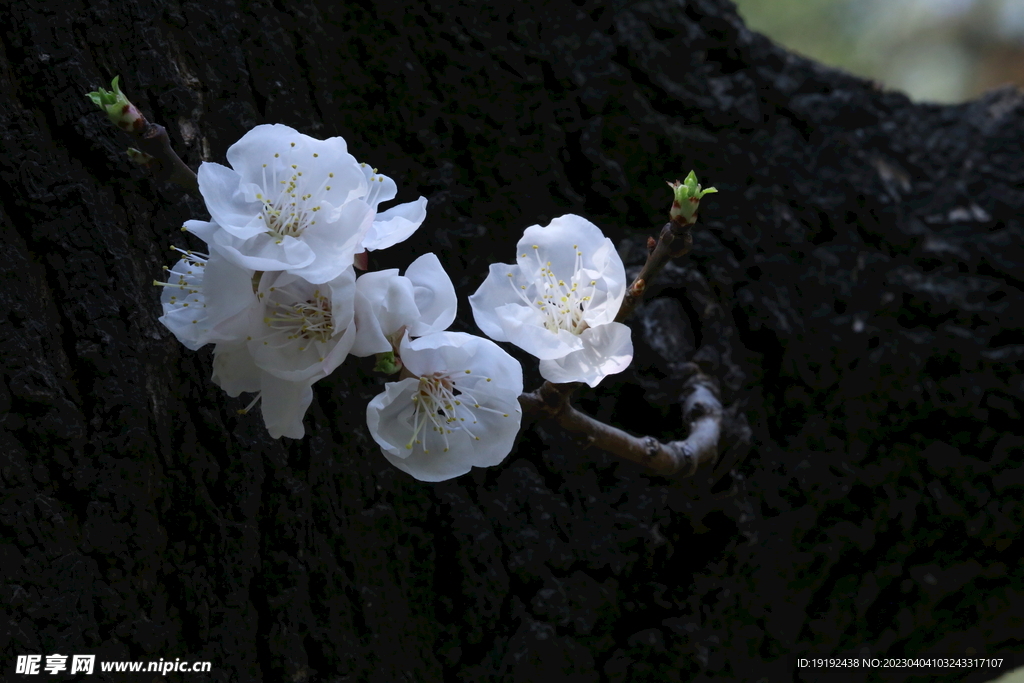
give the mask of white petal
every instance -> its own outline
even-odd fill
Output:
[[[256,308],[257,302],[252,290],[252,271],[239,268],[228,262],[216,251],[208,257],[185,257],[167,272],[168,282],[162,289],[161,301],[164,314],[159,320],[189,349],[195,350],[210,342],[243,342],[248,334],[249,322],[246,310]]]
[[[412,433],[411,417],[413,410],[412,398],[418,390],[419,381],[413,377],[397,382],[386,384],[384,392],[371,400],[367,407],[367,424],[371,435],[386,455],[399,458],[404,457],[411,453],[411,449],[404,449]]]
[[[355,285],[356,279],[354,268],[350,266],[335,278],[324,284],[330,292],[332,307],[332,316],[336,336],[343,329],[351,326],[354,315],[354,299],[356,289]]]
[[[498,404],[498,409],[509,410],[507,418],[491,413],[477,413],[479,423],[474,426],[475,433],[481,435],[479,441],[463,431],[455,431],[448,435],[448,452],[444,452],[444,443],[436,432],[429,432],[423,444],[433,447],[426,449],[418,443],[407,457],[401,459],[385,450],[383,454],[393,465],[421,481],[435,482],[451,479],[467,473],[474,467],[488,467],[501,464],[510,452],[521,424],[521,416],[508,404]]]
[[[407,277],[397,276],[388,281],[386,296],[378,313],[382,331],[386,335],[390,337],[404,327],[408,327],[414,324],[419,318],[419,311],[416,306],[414,288],[411,281]]]
[[[519,362],[493,342],[484,338],[460,332],[440,332],[413,340],[403,339],[401,350],[403,359],[409,358],[412,362],[408,366],[411,372],[421,376],[439,372],[455,371],[459,380],[470,379],[475,383],[478,378],[491,378],[493,382],[485,382],[491,390],[498,388],[506,393],[509,400],[513,397],[517,400],[523,389],[522,369]]]
[[[405,240],[415,232],[425,220],[427,200],[421,196],[418,200],[398,205],[378,214],[363,241],[362,246],[368,250],[380,250],[394,245]]]
[[[382,306],[387,295],[388,285],[392,279],[400,275],[397,268],[367,272],[359,275],[356,281],[357,290],[363,293],[375,313]]]
[[[371,165],[364,163],[359,164],[364,175],[367,192],[360,196],[371,208],[376,213],[380,203],[392,200],[397,194],[397,185],[393,179],[380,173],[375,173]]]
[[[241,240],[225,230],[217,230],[212,233],[210,245],[211,249],[219,252],[230,261],[241,267],[261,271],[291,271],[305,267],[314,261],[316,255],[308,244],[289,236],[284,237],[280,243],[267,233],[263,232],[247,240]]]
[[[176,338],[182,345],[191,350],[197,350],[206,344],[210,342],[208,331],[205,327],[199,328],[200,321],[195,314],[188,308],[171,308],[165,307],[164,314],[159,318],[159,322],[172,332]]]
[[[429,335],[411,341],[407,334],[401,342],[400,353],[403,363],[416,376],[427,376],[446,368],[456,368],[460,371],[466,370],[472,354],[471,350],[462,348],[474,337],[464,333],[442,332]]]
[[[415,304],[419,312],[419,319],[409,326],[410,336],[420,336],[445,330],[454,322],[457,310],[457,298],[453,284],[434,253],[427,253],[416,259],[407,269],[405,275],[413,284]]]
[[[633,350],[629,327],[620,323],[611,323],[599,327],[586,329],[580,336],[584,344],[584,348],[559,359],[543,360],[538,364],[541,374],[545,379],[554,383],[583,382],[594,388],[604,377],[626,370],[632,360]]]
[[[521,424],[521,414],[517,401],[500,400],[481,394],[476,396],[484,410],[478,409],[467,413],[476,419],[476,424],[470,424],[468,429],[454,430],[444,438],[436,432],[426,429],[422,432],[421,444],[414,444],[411,450],[401,446],[405,453],[404,458],[384,450],[384,455],[392,464],[419,480],[435,482],[450,479],[469,472],[472,467],[487,467],[500,464],[510,452]],[[405,420],[399,419],[395,424],[402,425]]]
[[[266,230],[261,214],[262,204],[249,197],[251,190],[247,183],[243,183],[240,175],[235,171],[219,164],[208,162],[202,162],[197,175],[200,191],[213,220],[224,229],[240,239],[248,239]]]
[[[517,261],[525,268],[529,268],[538,261],[544,263],[551,262],[550,268],[558,278],[568,281],[574,272],[577,256],[577,251],[582,252],[582,267],[592,267],[592,254],[605,243],[606,239],[600,229],[592,223],[581,217],[570,214],[553,219],[548,226],[535,225],[527,228],[517,246],[519,253],[526,253],[527,257]],[[538,249],[533,251],[533,245],[537,245]],[[536,251],[536,256],[531,252]]]
[[[287,152],[292,149],[291,143],[303,144],[305,136],[294,129],[282,124],[264,124],[254,127],[228,149],[226,156],[233,169],[239,173],[247,182],[258,182],[262,177],[264,164],[276,153]]]
[[[356,330],[356,336],[351,353],[358,357],[364,357],[378,353],[384,353],[392,350],[391,342],[387,338],[380,321],[379,315],[388,293],[388,284],[392,278],[398,277],[398,269],[390,269],[383,271],[368,272],[359,276],[356,282],[356,292],[354,304],[354,319]]]
[[[379,353],[385,353],[392,350],[391,344],[380,328],[380,324],[371,304],[358,288],[355,299],[354,319],[356,331],[356,335],[350,354],[359,357],[365,357]]]
[[[626,278],[624,266],[611,241],[607,239],[593,254],[593,266],[587,266],[586,276],[597,281],[597,286],[584,314],[584,319],[593,327],[614,322],[624,298],[626,289]]]
[[[256,365],[246,345],[242,344],[217,344],[214,349],[214,356],[212,381],[222,388],[229,396],[235,397],[244,392],[255,392],[261,389],[261,371]]]
[[[519,272],[518,266],[498,263],[489,265],[489,272],[483,283],[469,299],[476,324],[488,337],[497,341],[509,341],[497,312],[497,308],[510,304],[521,305],[526,308],[514,289],[515,284],[509,284],[508,273],[515,277]]]
[[[248,333],[248,317],[240,314],[259,305],[255,295],[252,281],[253,273],[251,269],[241,268],[225,259],[221,254],[214,252],[210,257],[205,268],[204,289],[208,324],[211,329],[211,341],[243,341]]]
[[[214,234],[222,229],[216,222],[211,222],[195,220],[188,220],[183,226],[187,231],[195,235],[208,244],[211,244]]]
[[[262,377],[261,409],[265,425],[271,437],[276,439],[284,436],[294,439],[301,439],[304,435],[303,418],[313,398],[312,381],[288,382],[264,373]]]
[[[313,283],[324,283],[337,277],[344,270],[352,267],[356,251],[360,249],[360,242],[372,223],[373,213],[366,204],[358,201],[350,201],[341,208],[335,220],[330,222],[320,221],[306,229],[301,238],[309,247],[315,255],[315,259],[305,266],[288,268],[289,272],[296,274]]]

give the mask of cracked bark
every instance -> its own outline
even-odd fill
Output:
[[[495,4],[386,5],[303,0],[289,3],[0,2],[0,179],[8,190],[0,199],[0,341],[4,362],[0,384],[0,565],[9,631],[0,662],[8,679],[19,653],[96,652],[109,659],[212,660],[215,680],[508,680],[747,680],[792,678],[792,656],[867,649],[875,656],[1020,650],[1021,415],[1024,410],[1024,252],[1024,97],[1008,88],[953,108],[925,105],[793,55],[745,28],[730,3],[717,0],[520,4],[512,17]],[[276,443],[210,384],[210,355],[185,351],[158,325],[159,295],[150,286],[184,220],[203,217],[200,202],[134,167],[123,155],[124,140],[81,95],[117,73],[146,115],[163,123],[186,164],[223,160],[227,147],[255,124],[281,121],[313,136],[344,135],[353,153],[399,181],[400,200],[429,197],[428,224],[380,267],[403,267],[418,253],[440,252],[463,301],[527,226],[570,212],[587,216],[620,245],[631,277],[648,257],[632,227],[656,223],[668,180],[691,168],[723,193],[707,199],[690,256],[666,265],[629,320],[637,349],[633,369],[573,398],[586,413],[669,443],[684,416],[678,394],[696,369],[718,382],[724,412],[721,461],[687,480],[645,477],[637,466],[579,448],[538,422],[504,465],[427,487],[392,471],[362,430],[361,407],[381,389],[373,378],[347,364],[318,391],[302,444]],[[750,419],[750,455],[734,463],[740,418]]]

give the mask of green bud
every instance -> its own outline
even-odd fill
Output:
[[[393,374],[399,372],[402,367],[401,360],[396,360],[394,352],[376,353],[377,361],[373,370],[387,374]]]
[[[142,127],[145,123],[145,119],[139,111],[126,97],[119,88],[119,75],[112,80],[110,92],[102,88],[86,94],[86,97],[107,114],[111,121],[120,128],[127,131]]]
[[[678,181],[666,183],[673,189],[674,198],[670,214],[671,220],[685,224],[693,224],[696,220],[696,215],[700,200],[704,195],[717,192],[716,188],[712,187],[703,189],[697,180],[695,173],[691,170],[683,182]]]

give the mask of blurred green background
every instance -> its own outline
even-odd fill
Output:
[[[913,100],[949,103],[966,101],[990,89],[1008,83],[1024,86],[1024,0],[734,0],[748,25],[786,47],[818,61],[882,83],[885,87],[905,91]]]

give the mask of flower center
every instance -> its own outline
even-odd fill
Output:
[[[481,440],[470,430],[469,425],[478,424],[473,411],[480,410],[499,414],[507,418],[508,414],[481,405],[465,388],[458,388],[456,378],[463,373],[444,374],[436,373],[430,376],[419,376],[419,385],[411,400],[414,406],[413,432],[406,446],[406,450],[411,450],[415,444],[423,444],[420,435],[427,426],[434,432],[440,434],[444,445],[443,452],[448,452],[450,447],[448,435],[459,429],[475,440]],[[430,454],[429,450],[424,447],[424,454]],[[464,370],[464,374],[471,374],[471,370]],[[491,378],[484,378],[485,382],[491,382]]]
[[[532,269],[529,263],[520,263],[521,272],[528,273],[532,270],[532,288],[522,284],[516,291],[521,300],[527,305],[538,309],[543,315],[543,326],[552,333],[565,330],[575,335],[581,334],[588,326],[583,315],[597,285],[597,281],[587,278],[582,265],[582,252],[578,250],[578,245],[573,245],[574,257],[574,267],[569,282],[557,277],[551,269],[551,261],[542,262],[539,255],[539,245],[533,245],[534,260],[536,264]],[[526,259],[528,254],[520,254],[520,259]],[[509,272],[510,284],[515,276]]]
[[[331,184],[334,174],[330,173],[319,186],[313,189],[312,184],[296,162],[286,167],[275,164],[268,177],[268,164],[263,164],[263,187],[267,194],[259,193],[255,196],[263,205],[260,215],[264,222],[267,234],[274,238],[277,243],[281,243],[285,237],[299,238],[306,229],[315,224],[316,212],[320,211],[324,193],[331,190]],[[275,158],[279,159],[281,154],[274,154]]]
[[[322,295],[317,289],[310,300],[290,304],[274,303],[273,314],[264,318],[264,323],[275,329],[290,332],[288,339],[303,339],[327,343],[331,338],[334,331],[330,299]]]

